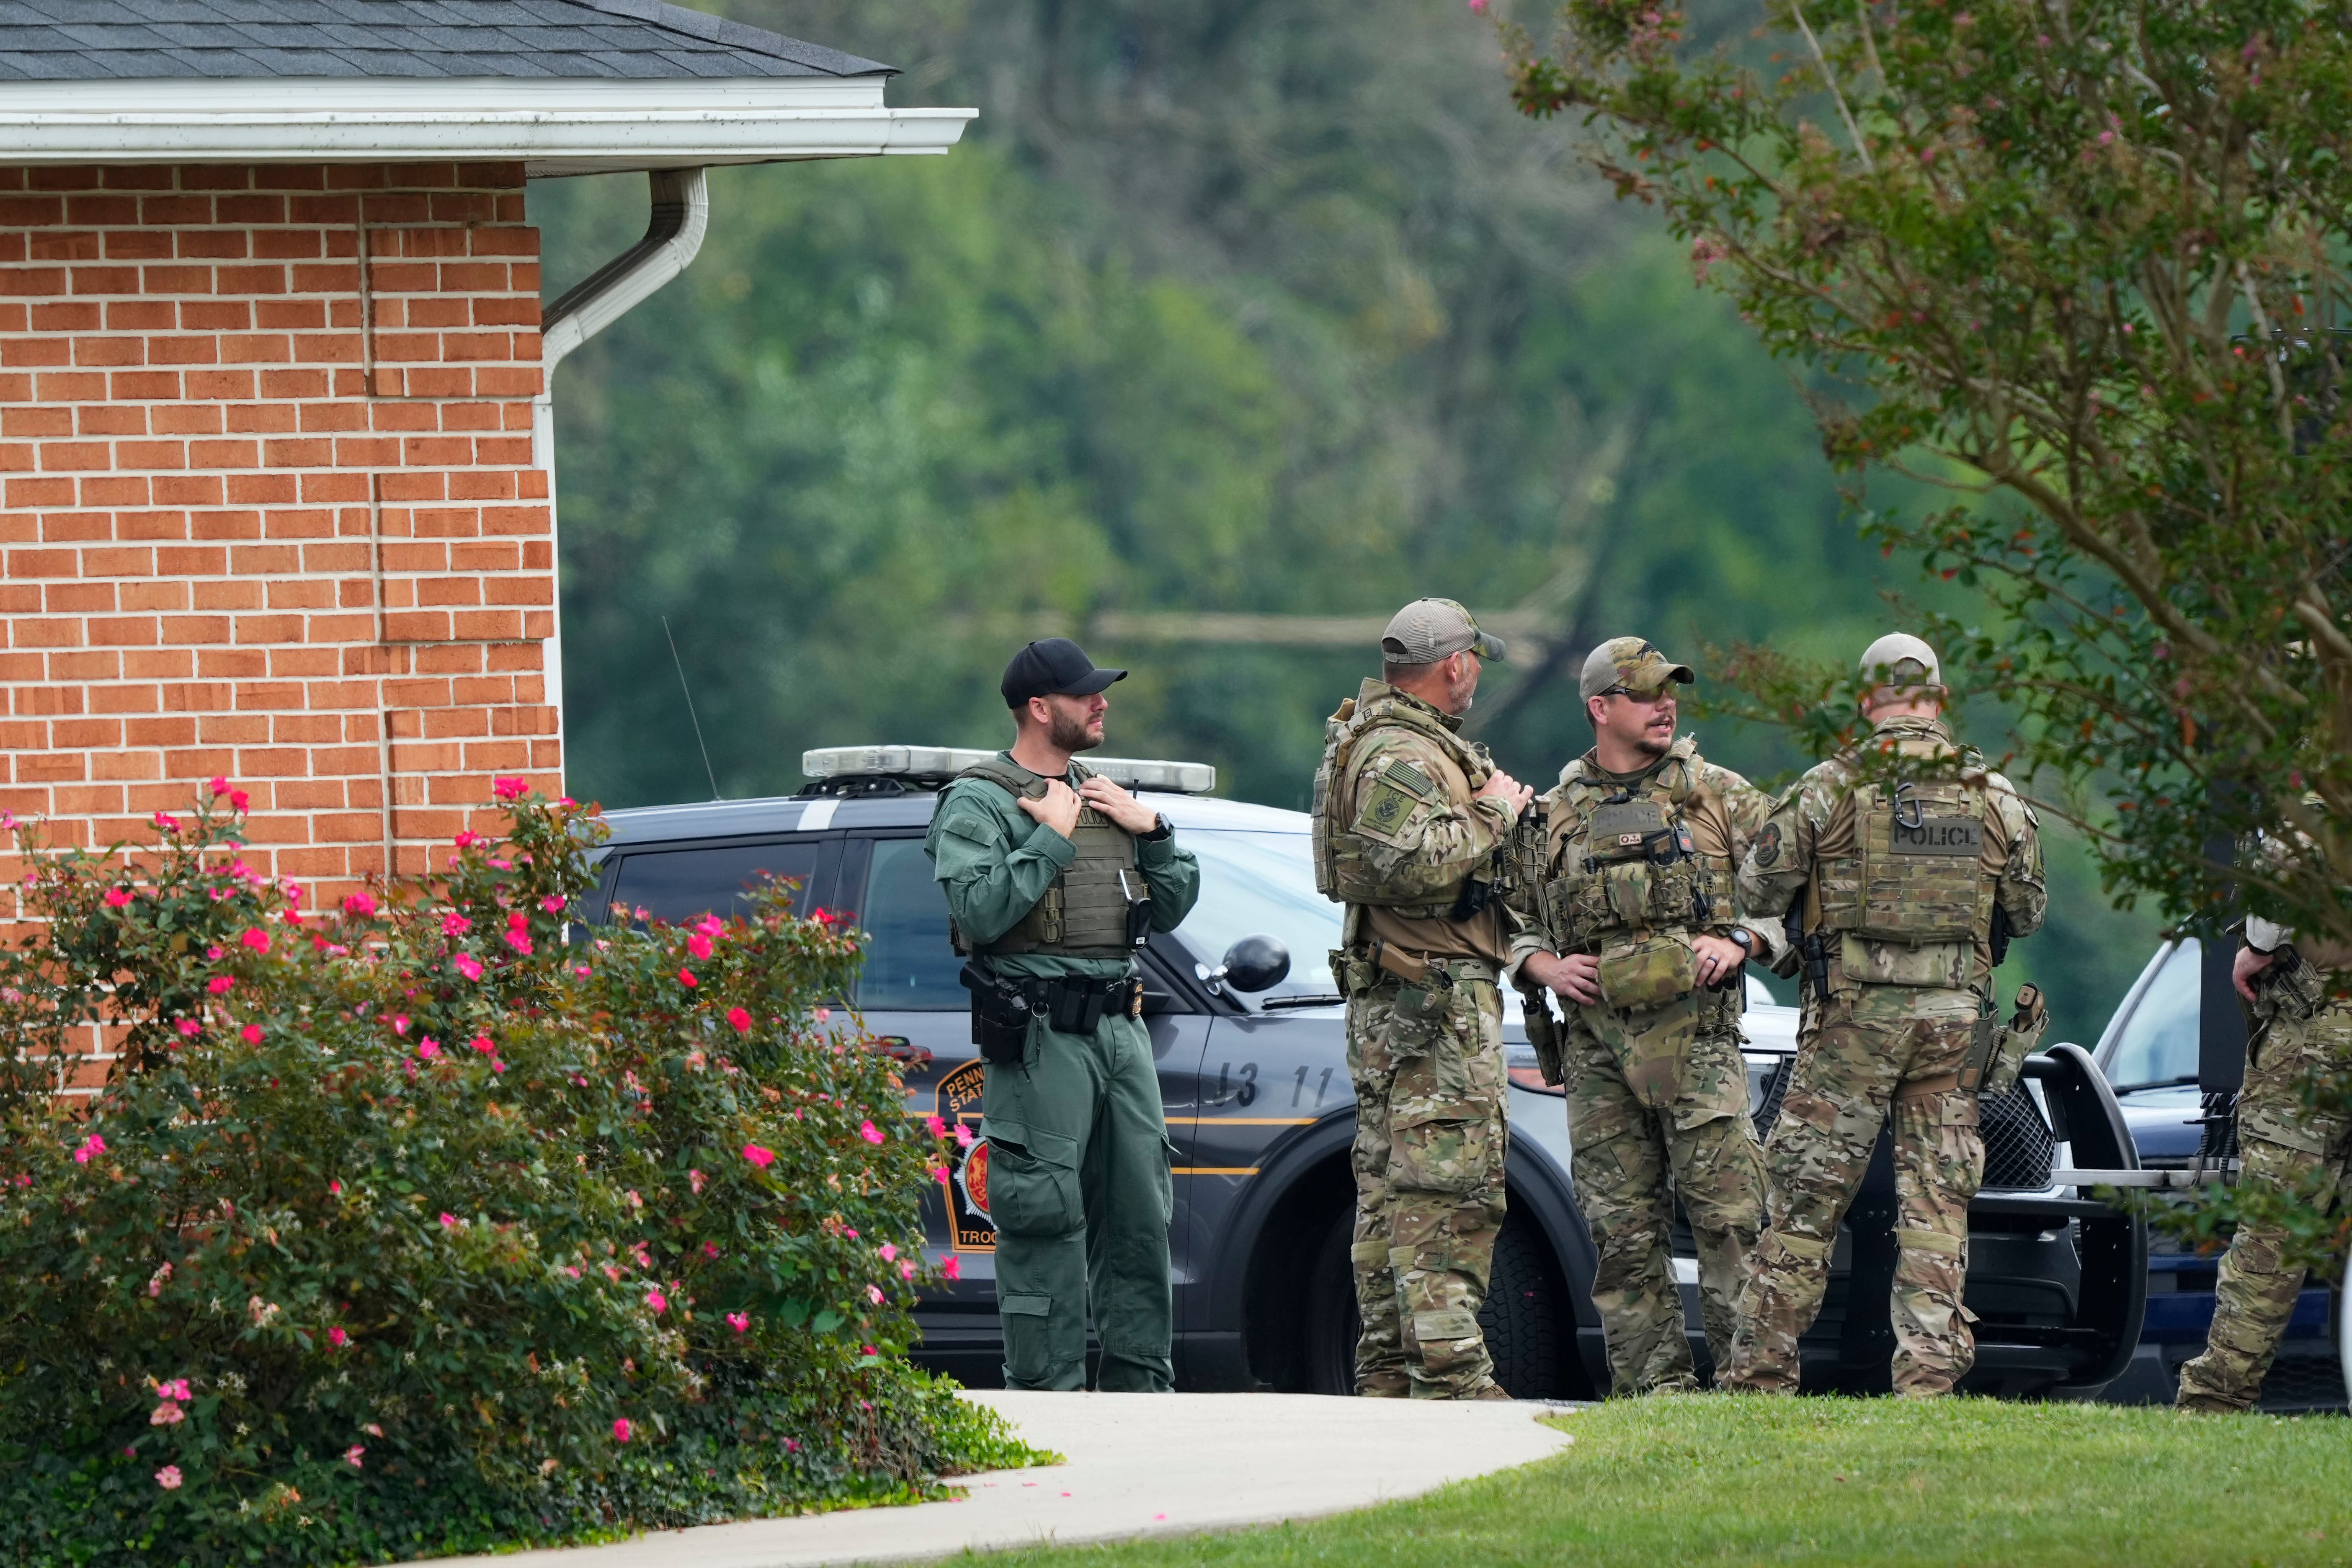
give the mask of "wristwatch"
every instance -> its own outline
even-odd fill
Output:
[[[1744,954],[1752,956],[1754,946],[1754,938],[1751,932],[1744,928],[1734,928],[1728,934],[1727,939],[1740,948]]]
[[[1172,825],[1164,813],[1156,814],[1155,826],[1150,830],[1136,836],[1139,841],[1160,842],[1167,839],[1172,835]]]

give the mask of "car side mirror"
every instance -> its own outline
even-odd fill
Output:
[[[1243,937],[1229,948],[1217,970],[1210,977],[1213,984],[1221,984],[1238,993],[1254,994],[1266,991],[1283,981],[1290,973],[1291,958],[1286,945],[1275,937],[1261,934]]]

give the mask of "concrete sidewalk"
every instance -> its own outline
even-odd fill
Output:
[[[1559,1408],[1535,1404],[1419,1402],[1249,1394],[1036,1394],[996,1391],[966,1395],[1004,1413],[1031,1445],[1066,1455],[1065,1466],[965,1477],[962,1500],[694,1528],[605,1546],[440,1561],[477,1568],[813,1568],[818,1564],[898,1563],[1049,1542],[1064,1543],[1184,1533],[1311,1518],[1403,1497],[1546,1458],[1573,1440],[1536,1419]]]

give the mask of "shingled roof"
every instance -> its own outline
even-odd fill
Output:
[[[893,68],[658,0],[0,0],[0,79],[47,81],[119,79],[311,78],[746,79],[872,76]]]

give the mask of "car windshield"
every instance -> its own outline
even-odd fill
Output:
[[[1271,935],[1284,943],[1292,957],[1289,975],[1264,996],[1337,994],[1327,954],[1340,942],[1340,908],[1316,891],[1308,834],[1190,828],[1181,831],[1179,841],[1195,855],[1202,868],[1199,900],[1176,932],[1201,963],[1213,969],[1234,942],[1250,935]]]
[[[2200,984],[2200,946],[2196,939],[2183,939],[2167,954],[2158,972],[2146,984],[2124,1025],[2105,1068],[2109,1080],[2119,1091],[2194,1079],[2199,1070]]]

